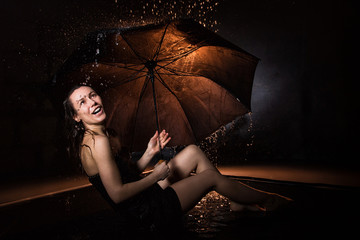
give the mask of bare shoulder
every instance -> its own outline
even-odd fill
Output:
[[[87,134],[84,137],[82,144],[81,157],[82,164],[84,168],[88,175],[93,175],[99,172],[99,165],[106,161],[110,158],[111,160],[111,155],[109,154],[111,151],[110,143],[108,137],[103,135]]]
[[[113,159],[110,142],[109,138],[105,135],[95,134],[87,134],[84,138],[83,143],[88,146],[88,148],[91,152],[92,158],[97,164],[102,163],[109,161]]]
[[[93,134],[86,134],[84,137],[83,141],[83,145],[85,145],[92,149],[94,149],[108,146],[110,143],[108,137],[103,135]]]

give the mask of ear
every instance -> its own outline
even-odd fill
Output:
[[[76,122],[80,122],[81,120],[77,114],[76,113],[73,117],[73,118]]]

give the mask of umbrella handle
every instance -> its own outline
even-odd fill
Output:
[[[157,164],[160,164],[166,160],[164,160],[162,159],[158,161]]]

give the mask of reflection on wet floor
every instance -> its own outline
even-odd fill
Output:
[[[228,199],[219,194],[214,191],[212,191],[205,196],[196,206],[185,215],[185,227],[189,230],[187,231],[193,232],[202,237],[213,237],[215,233],[221,231],[222,227],[226,226],[226,222],[231,221],[235,216],[230,212],[229,203]]]
[[[267,165],[235,165],[219,166],[218,168],[222,174],[230,176],[255,178],[259,178],[280,181],[285,181],[316,184],[327,184],[339,186],[345,186],[360,187],[360,179],[359,170],[355,169],[354,170],[334,169],[327,169],[323,167],[290,166],[278,165]],[[0,186],[0,207],[16,203],[63,192],[90,186],[90,184],[86,176],[76,176],[72,177],[53,179],[47,179],[39,181],[22,183],[22,184],[13,185],[9,184],[4,186]]]
[[[181,240],[219,239],[223,240],[232,239],[304,239],[309,237],[323,239],[332,236],[344,239],[348,236],[352,236],[356,223],[352,221],[358,216],[359,210],[354,208],[360,199],[359,195],[360,191],[358,188],[327,188],[304,185],[292,185],[280,183],[247,180],[241,181],[252,186],[283,194],[296,200],[294,205],[282,211],[269,214],[260,212],[230,212],[228,199],[214,192],[209,193],[191,210],[184,217],[185,233]],[[124,228],[116,222],[116,217],[111,209],[103,209],[87,215],[73,216],[69,219],[50,223],[46,223],[33,229],[20,233],[24,229],[15,229],[19,231],[14,233],[11,237],[3,239],[26,239],[27,237],[39,239],[69,239],[84,240],[107,239],[135,239],[119,237]],[[53,204],[59,200],[52,201],[44,201],[50,209],[54,208]],[[72,203],[69,210],[81,207],[78,203]],[[78,192],[77,196],[83,200],[88,195]],[[82,200],[81,204],[87,203]],[[64,195],[58,198],[63,199]],[[33,215],[31,219],[37,216]]]
[[[282,194],[295,200],[295,204],[281,213],[269,214],[249,212],[236,213],[229,210],[229,200],[213,191],[209,193],[190,211],[184,215],[184,225],[191,238],[187,235],[184,239],[236,239],[240,237],[244,239],[302,239],[315,235],[324,239],[322,236],[345,235],[356,229],[352,220],[359,216],[359,211],[356,207],[360,199],[359,181],[355,180],[356,174],[340,174],[335,172],[308,171],[300,169],[260,167],[232,167],[219,169],[227,175],[239,175],[234,178],[259,189]],[[30,236],[39,239],[116,239],[119,229],[114,222],[114,215],[97,193],[83,178],[75,181],[71,180],[68,184],[62,185],[62,189],[55,184],[38,190],[38,195],[0,207],[1,225],[0,238],[4,238],[5,228],[13,237],[3,239],[21,239],[25,236]],[[315,179],[317,184],[309,181]],[[25,228],[33,224],[31,229]],[[45,196],[40,190],[46,192]]]

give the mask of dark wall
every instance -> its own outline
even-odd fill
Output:
[[[283,159],[287,161],[294,159],[304,160],[309,163],[348,165],[356,164],[352,156],[356,151],[355,138],[359,129],[355,120],[359,107],[355,98],[356,94],[356,59],[355,55],[356,31],[358,25],[355,21],[356,7],[351,1],[271,1],[255,0],[253,1],[226,1],[222,4],[218,13],[221,24],[219,33],[231,41],[257,56],[261,59],[255,77],[252,102],[254,133],[253,155],[258,159]]]
[[[355,98],[355,67],[353,52],[356,42],[354,33],[357,29],[354,22],[355,10],[352,2],[337,0],[326,1],[248,0],[237,1],[219,0],[212,3],[213,10],[206,14],[202,13],[201,18],[207,18],[212,24],[216,20],[218,24],[213,29],[217,28],[220,35],[253,54],[261,59],[256,72],[252,101],[252,145],[246,157],[253,161],[279,159],[283,161],[298,159],[310,163],[315,161],[325,164],[351,165],[355,163],[348,157],[356,151],[354,139],[358,128],[355,118],[359,108]],[[145,1],[80,0],[45,1],[39,0],[34,1],[6,0],[2,1],[0,25],[2,30],[0,41],[1,64],[0,77],[0,84],[2,95],[2,111],[0,122],[2,135],[1,144],[0,175],[3,180],[24,179],[35,176],[43,176],[73,172],[78,166],[65,157],[62,143],[59,110],[54,107],[49,94],[48,83],[56,71],[79,43],[85,34],[100,28],[137,23],[142,21],[140,17]],[[177,17],[195,17],[195,10],[189,16],[184,9],[187,1],[179,1],[173,11],[178,13]],[[159,7],[170,8],[164,4]]]

